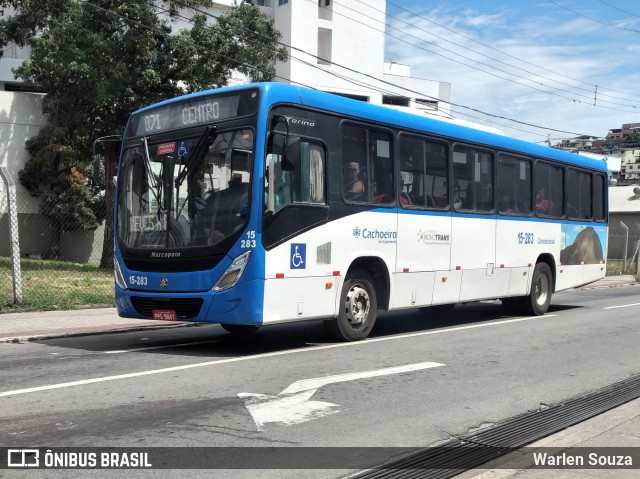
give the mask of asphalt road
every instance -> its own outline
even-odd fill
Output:
[[[461,305],[445,316],[416,311],[381,314],[369,340],[357,343],[334,343],[319,321],[267,327],[248,338],[236,339],[216,325],[47,340],[41,342],[0,344],[0,447],[219,446],[356,446],[426,446],[599,388],[640,373],[640,286],[579,290],[555,294],[549,313],[541,318],[504,317],[499,301]],[[271,471],[261,473],[266,477],[341,477],[349,471]],[[177,471],[102,471],[100,477],[184,477]],[[45,477],[95,477],[95,471],[49,471]],[[229,477],[256,477],[256,471],[227,471]],[[195,471],[190,477],[211,477],[213,471]]]

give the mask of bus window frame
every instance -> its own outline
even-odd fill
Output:
[[[533,165],[533,173],[532,177],[533,181],[532,196],[532,208],[533,212],[532,216],[546,221],[553,220],[562,220],[567,219],[566,205],[567,177],[567,165],[544,159],[536,158]],[[562,208],[561,215],[541,214],[536,207],[537,171],[536,169],[539,164],[545,165],[559,170],[562,177],[560,182],[563,188],[561,206]],[[548,195],[551,196],[550,190]]]
[[[340,158],[338,163],[340,170],[340,196],[344,204],[350,206],[375,206],[379,208],[394,208],[398,202],[397,198],[399,193],[397,190],[396,179],[396,136],[393,130],[380,125],[354,120],[349,118],[345,118],[340,120],[338,125]],[[345,162],[344,157],[343,140],[343,129],[345,125],[364,129],[366,133],[366,166],[367,170],[364,178],[365,186],[364,195],[366,199],[361,201],[345,198],[344,191],[344,168],[346,164],[352,162]],[[373,170],[373,160],[372,153],[369,149],[370,135],[371,131],[382,134],[386,134],[389,138],[389,149],[392,179],[392,201],[387,203],[377,202],[373,199],[373,192],[371,186],[376,182],[371,181]]]
[[[566,219],[571,221],[580,222],[595,222],[594,216],[593,199],[593,171],[575,166],[572,165],[565,168],[565,192],[564,203]],[[584,174],[588,175],[591,192],[588,196],[590,201],[590,217],[588,218],[575,217],[569,215],[569,196],[568,192],[569,184],[569,175],[570,171],[574,171],[579,174]],[[578,216],[580,211],[578,207]],[[578,184],[578,190],[580,185]]]
[[[511,217],[517,216],[520,217],[533,217],[535,214],[535,204],[533,195],[534,189],[534,173],[535,159],[529,156],[519,154],[515,154],[508,151],[499,150],[496,156],[495,180],[496,184],[495,188],[497,199],[495,203],[495,211],[497,215]],[[527,213],[515,212],[504,212],[500,211],[500,193],[499,189],[500,177],[500,163],[501,157],[505,157],[520,161],[524,161],[529,163],[529,185],[530,189],[529,193],[530,211]]]
[[[441,207],[416,204],[402,204],[398,196],[396,198],[402,209],[411,210],[447,212],[452,210],[450,198],[451,198],[450,189],[452,170],[452,149],[451,144],[442,138],[438,138],[407,131],[399,131],[397,137],[397,145],[398,153],[396,162],[398,166],[396,186],[398,188],[397,195],[402,194],[400,186],[402,168],[401,145],[403,138],[413,140],[444,146],[445,150],[445,159],[446,163],[445,167],[446,173],[446,190],[447,200],[446,205]],[[427,170],[422,172],[426,174]]]
[[[320,147],[323,152],[323,194],[324,202],[320,203],[316,203],[297,201],[291,201],[277,211],[272,211],[267,208],[265,203],[263,203],[263,220],[268,217],[270,222],[274,218],[280,215],[281,212],[292,206],[303,207],[328,209],[329,205],[329,166],[328,168],[329,158],[328,149],[326,144],[322,139],[314,137],[295,135],[299,138],[300,142],[304,142],[310,145],[313,144]],[[286,140],[286,133],[278,130],[268,130],[265,146],[265,154],[263,164],[262,187],[261,185],[262,198],[268,198],[267,173],[267,156],[272,154],[273,144],[273,137],[277,134],[284,136]],[[272,213],[267,216],[270,211]]]
[[[608,179],[607,175],[601,172],[595,171],[591,171],[592,175],[592,199],[595,198],[595,179],[599,177],[603,178],[603,195],[601,199],[603,204],[604,217],[601,219],[596,218],[595,211],[595,205],[592,204],[592,213],[593,221],[600,223],[608,223],[608,213],[609,215],[608,205],[607,201],[608,197],[607,191],[608,187]]]
[[[486,216],[495,215],[497,210],[496,199],[496,162],[497,158],[496,149],[488,148],[471,143],[460,141],[455,141],[451,143],[450,152],[450,178],[449,195],[451,200],[452,211],[461,214],[472,214]],[[492,181],[492,208],[489,210],[483,210],[464,208],[465,207],[456,208],[455,204],[459,198],[453,191],[454,175],[454,153],[457,146],[468,148],[491,155],[491,174],[489,175]]]

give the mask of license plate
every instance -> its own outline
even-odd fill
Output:
[[[173,321],[177,321],[177,315],[175,311],[173,310],[154,310],[152,311],[154,320]]]

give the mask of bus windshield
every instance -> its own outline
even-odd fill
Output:
[[[165,140],[155,137],[150,142],[144,137],[140,143],[125,148],[119,173],[117,232],[120,243],[129,248],[161,250],[213,246],[232,236],[245,226],[248,219],[249,200],[254,142],[253,130],[246,128],[222,131],[209,128],[199,136]]]

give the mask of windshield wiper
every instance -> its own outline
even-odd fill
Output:
[[[204,155],[208,150],[208,141],[214,131],[216,130],[217,126],[213,125],[208,125],[198,141],[183,168],[179,173],[175,180],[175,187],[179,188],[190,171],[190,170]]]
[[[150,187],[150,190],[155,198],[158,205],[158,209],[160,214],[164,213],[163,208],[161,201],[162,194],[159,189],[160,185],[160,178],[153,172],[151,164],[151,160],[148,147],[148,141],[147,137],[143,137],[142,140],[143,151],[143,155],[145,166],[146,171],[153,183]],[[156,193],[156,188],[159,190]]]

